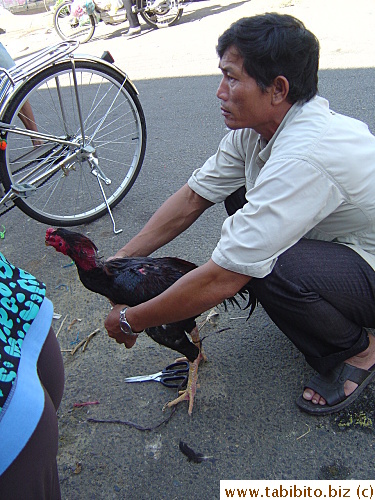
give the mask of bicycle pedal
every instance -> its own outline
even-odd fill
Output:
[[[36,191],[36,187],[30,184],[24,183],[14,183],[16,184],[12,184],[11,188],[12,192],[18,196],[18,197],[25,198],[30,194]]]

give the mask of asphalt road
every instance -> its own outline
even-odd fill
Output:
[[[188,417],[186,404],[182,404],[167,423],[151,431],[142,431],[124,424],[87,422],[88,418],[129,421],[151,428],[170,414],[161,412],[162,405],[174,396],[174,392],[158,384],[126,385],[123,381],[126,376],[156,372],[174,360],[174,353],[141,335],[134,349],[127,351],[108,338],[102,325],[109,308],[107,301],[84,290],[73,267],[65,267],[70,261],[44,245],[45,227],[15,209],[0,218],[6,235],[0,241],[0,250],[16,264],[34,273],[46,282],[48,293],[61,317],[54,325],[56,332],[67,317],[58,337],[63,350],[71,349],[77,338],[81,339],[97,328],[101,329],[84,352],[63,353],[66,372],[65,395],[59,411],[60,443],[58,460],[63,499],[141,499],[219,498],[219,479],[375,479],[373,457],[375,386],[369,387],[353,406],[337,415],[317,418],[302,414],[293,403],[312,372],[301,356],[259,307],[249,321],[245,322],[246,312],[234,309],[220,310],[219,325],[206,328],[204,346],[210,360],[200,370],[200,384],[192,417]],[[373,9],[369,2],[358,1],[354,10],[349,2],[276,2],[255,0],[251,2],[210,1],[190,4],[179,25],[165,30],[150,31],[144,26],[140,36],[129,39],[119,36],[124,27],[99,27],[93,40],[79,50],[98,55],[109,49],[119,66],[126,70],[138,88],[148,127],[148,141],[145,161],[138,180],[125,199],[114,211],[116,223],[124,232],[114,236],[109,217],[76,229],[90,235],[104,256],[110,256],[140,229],[161,202],[186,181],[191,171],[213,153],[225,131],[215,96],[219,78],[215,48],[217,37],[233,20],[267,9],[298,15],[319,36],[322,46],[320,94],[328,98],[334,110],[366,121],[374,133],[375,125]],[[160,251],[157,255],[175,255],[201,264],[209,258],[219,236],[224,214],[223,207],[214,207],[184,235]],[[22,20],[23,37],[15,29],[0,37],[14,55],[24,55],[59,39],[44,26],[30,29],[30,21]],[[200,464],[189,463],[179,449],[180,438],[196,451],[214,457]],[[99,401],[96,405],[73,408],[75,402]],[[216,328],[231,327],[224,333],[214,335]]]

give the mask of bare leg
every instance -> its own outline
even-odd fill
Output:
[[[33,113],[31,106],[29,102],[30,101],[26,101],[24,105],[22,107],[19,113],[19,117],[24,125],[26,129],[27,129],[31,131],[38,132],[38,131]],[[42,141],[39,139],[33,138],[31,139],[32,141],[34,146],[38,146],[42,144]]]

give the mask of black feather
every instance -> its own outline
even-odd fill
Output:
[[[186,456],[187,456],[189,462],[200,463],[208,458],[209,457],[205,457],[202,453],[197,453],[181,440],[180,440],[179,444],[179,448],[182,453]]]

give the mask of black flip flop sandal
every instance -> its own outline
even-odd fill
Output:
[[[317,415],[325,415],[339,411],[351,404],[363,391],[367,386],[375,377],[375,364],[368,370],[363,369],[350,365],[346,363],[342,363],[331,371],[326,375],[317,374],[306,384],[305,388],[310,388],[316,392],[326,400],[326,405],[315,404],[308,400],[304,399],[302,395],[296,400],[297,406],[302,410],[310,414]],[[345,396],[344,389],[344,383],[349,380],[359,385],[349,396]]]

